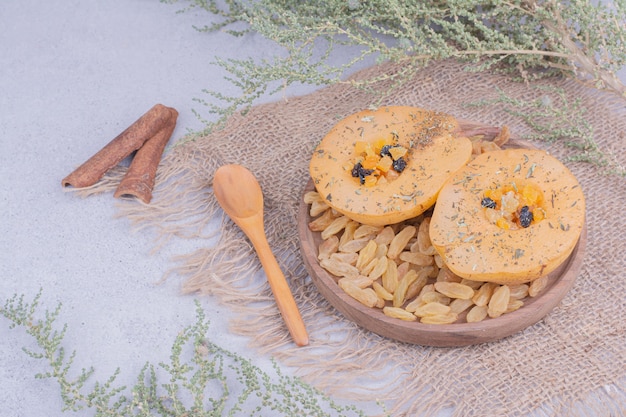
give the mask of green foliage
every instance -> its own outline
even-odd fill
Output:
[[[119,367],[105,383],[95,382],[89,392],[87,385],[94,373],[94,368],[83,369],[73,378],[75,352],[68,356],[62,343],[68,327],[64,326],[60,331],[54,328],[61,308],[60,303],[54,311],[45,311],[42,318],[38,318],[41,291],[31,302],[24,302],[24,296],[14,296],[6,301],[0,312],[0,317],[10,320],[10,328],[21,327],[33,338],[40,350],[36,351],[23,349],[30,357],[45,361],[49,370],[35,376],[56,380],[59,386],[65,410],[93,410],[96,416],[108,417],[137,416],[165,416],[172,417],[195,416],[316,416],[365,416],[364,412],[353,406],[342,406],[301,380],[283,374],[274,362],[274,374],[267,373],[248,360],[213,343],[206,338],[209,324],[200,305],[196,304],[197,322],[182,330],[173,342],[169,363],[160,363],[158,368],[147,362],[139,373],[136,384],[130,388],[114,385],[120,373]]]
[[[537,88],[540,97],[533,100],[521,100],[510,97],[504,92],[498,89],[498,98],[491,100],[479,100],[467,105],[472,106],[497,105],[500,109],[524,121],[532,130],[524,139],[553,143],[558,141],[570,150],[567,160],[572,161],[591,163],[603,169],[604,173],[613,175],[626,176],[626,168],[620,165],[615,156],[602,150],[594,138],[594,130],[585,117],[586,110],[578,99],[570,100],[562,89],[554,88]]]
[[[626,2],[619,0],[610,3],[575,0],[564,2],[553,0],[458,0],[436,1],[362,0],[262,0],[254,1],[232,0],[187,0],[187,9],[202,9],[221,20],[199,29],[207,31],[225,31],[235,36],[250,32],[258,33],[283,48],[286,54],[256,63],[250,59],[217,59],[216,63],[233,75],[228,79],[242,91],[240,96],[227,96],[211,91],[205,92],[222,101],[225,106],[216,106],[206,102],[210,112],[226,117],[236,111],[245,110],[258,98],[297,83],[320,85],[341,82],[347,70],[368,57],[402,63],[402,73],[357,83],[362,87],[372,87],[382,78],[392,77],[400,80],[431,60],[454,58],[468,63],[467,69],[502,71],[526,80],[561,73],[578,78],[599,88],[611,90],[626,98],[626,89],[614,73],[626,64]],[[345,63],[337,66],[332,59],[334,53],[342,53],[342,46],[351,46],[352,55],[343,54]],[[160,0],[169,3],[175,3],[179,0]]]

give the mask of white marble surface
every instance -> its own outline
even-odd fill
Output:
[[[54,309],[59,301],[63,303],[58,323],[68,323],[65,347],[77,351],[76,368],[95,366],[95,380],[104,381],[120,366],[119,384],[131,385],[146,360],[154,364],[168,360],[171,343],[182,328],[195,322],[194,296],[180,296],[176,279],[159,286],[154,283],[171,264],[170,256],[191,251],[203,242],[182,242],[153,255],[153,237],[150,232],[132,233],[129,221],[116,217],[115,200],[108,194],[82,199],[61,189],[60,180],[157,102],[176,108],[180,114],[172,141],[203,126],[192,110],[205,111],[193,98],[209,99],[201,89],[234,93],[223,80],[224,72],[209,64],[215,57],[272,57],[275,47],[257,36],[234,38],[225,34],[198,33],[192,26],[207,24],[207,13],[175,13],[183,6],[163,4],[154,0],[48,0],[4,0],[0,8],[0,303],[16,293],[31,298],[42,288],[42,307]],[[0,318],[0,417],[31,417],[61,415],[62,404],[57,384],[49,379],[35,379],[35,374],[48,369],[24,353],[21,347],[34,348],[33,340],[21,329],[9,329],[8,321]],[[211,321],[211,337],[224,347],[248,356],[264,368],[270,363],[245,349],[246,341],[227,332],[226,324],[229,310],[204,297],[200,302]],[[288,92],[295,95],[313,90],[309,86]],[[63,415],[94,415],[85,411]]]

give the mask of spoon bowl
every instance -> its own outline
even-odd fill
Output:
[[[239,165],[226,165],[219,168],[215,174],[213,186],[215,195],[219,203],[227,214],[235,221],[240,218],[247,218],[263,212],[263,198],[262,191],[258,182],[251,172],[245,168]]]
[[[253,245],[261,262],[280,312],[295,343],[299,346],[304,346],[308,344],[308,335],[299,311],[285,277],[276,260],[267,241],[264,228],[263,209],[263,195],[260,185],[252,173],[243,166],[235,164],[221,166],[215,173],[213,183],[213,190],[218,202],[226,214],[241,228]]]

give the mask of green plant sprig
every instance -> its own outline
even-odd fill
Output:
[[[116,386],[116,381],[121,372],[119,368],[103,383],[95,382],[90,392],[85,384],[93,378],[94,368],[83,369],[73,378],[76,351],[68,356],[62,343],[67,331],[67,324],[57,331],[56,324],[61,308],[60,302],[53,311],[46,310],[39,319],[41,291],[29,302],[24,302],[24,295],[9,298],[0,310],[0,316],[10,321],[10,328],[22,327],[35,341],[39,350],[23,349],[28,356],[45,361],[49,370],[35,376],[56,380],[60,389],[64,411],[94,410],[96,416],[109,417],[143,416],[147,417],[156,415],[172,417],[197,416],[305,416],[351,416],[364,417],[365,413],[353,405],[343,406],[298,378],[283,374],[277,364],[273,362],[273,374],[266,372],[239,355],[222,348],[207,339],[209,324],[200,305],[196,302],[196,322],[179,333],[172,345],[169,363],[162,362],[157,367],[147,362],[140,371],[134,387]]]
[[[503,111],[522,120],[531,130],[522,139],[552,143],[559,142],[570,150],[564,161],[591,163],[602,169],[605,174],[626,177],[626,168],[621,166],[613,154],[603,151],[594,138],[594,129],[586,118],[586,110],[579,99],[568,99],[567,94],[561,88],[545,87],[534,87],[539,93],[538,98],[531,100],[522,100],[511,97],[500,89],[496,89],[498,96],[494,99],[482,99],[467,104],[468,107],[487,106],[497,105]]]
[[[303,2],[296,0],[261,0],[252,2],[240,0],[187,0],[187,9],[200,8],[221,19],[199,30],[222,31],[238,36],[250,32],[257,33],[274,42],[286,52],[284,56],[258,62],[250,60],[220,60],[215,62],[234,76],[228,79],[242,90],[240,97],[227,97],[218,93],[205,92],[225,102],[225,107],[209,105],[209,112],[224,116],[248,107],[259,97],[296,83],[319,85],[343,82],[343,76],[356,63],[370,57],[400,63],[409,70],[391,77],[404,77],[430,61],[451,58],[467,62],[467,68],[476,71],[488,69],[516,74],[519,78],[527,80],[559,74],[575,77],[598,88],[612,91],[626,98],[626,88],[614,73],[626,64],[626,3],[619,1],[607,4],[585,0],[572,0],[567,4],[554,0],[533,0],[489,1],[463,0],[424,2],[410,2],[395,0],[332,0]],[[330,61],[332,53],[343,46],[357,47],[360,51],[340,65]],[[360,80],[359,85],[371,86],[380,80]],[[180,0],[160,0],[174,4]]]

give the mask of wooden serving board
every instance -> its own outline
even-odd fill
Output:
[[[301,199],[298,214],[298,231],[304,264],[319,292],[343,315],[360,326],[379,335],[399,341],[413,344],[444,347],[463,346],[494,341],[516,333],[538,322],[557,306],[572,287],[581,269],[585,252],[587,228],[583,228],[579,241],[569,258],[550,274],[547,287],[537,296],[524,299],[524,305],[519,309],[496,318],[489,318],[477,323],[423,324],[418,321],[410,322],[386,316],[381,309],[367,307],[346,294],[337,284],[339,278],[329,273],[320,266],[317,258],[319,245],[322,240],[319,232],[310,232],[308,224],[312,219],[309,214],[309,206]],[[521,141],[511,141],[507,147],[531,147]],[[309,181],[303,193],[314,190],[313,182]]]

